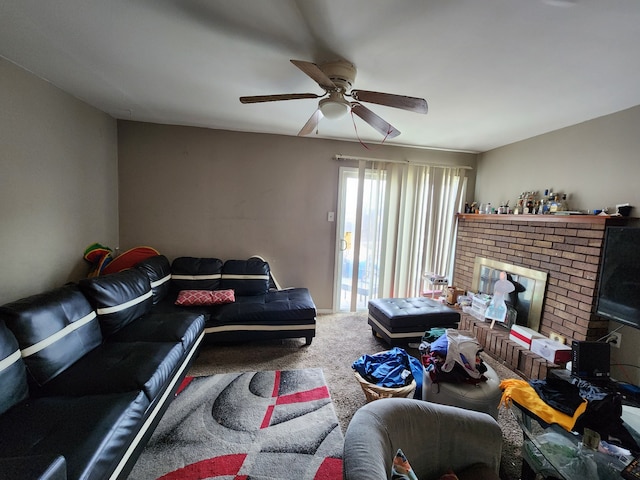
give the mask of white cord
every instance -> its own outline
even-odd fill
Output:
[[[272,280],[277,290],[283,290],[275,277],[270,269],[269,273]],[[266,263],[267,263],[264,259],[264,258],[258,255],[253,255],[249,258],[256,258]]]
[[[614,333],[615,333],[619,330],[625,326],[623,325],[610,332],[604,336],[597,340],[595,341],[599,342],[603,340],[608,338],[609,337]]]

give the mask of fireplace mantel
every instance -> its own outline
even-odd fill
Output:
[[[624,225],[628,223],[629,217],[596,215],[546,215],[524,214],[515,215],[513,214],[456,214],[457,218],[469,221],[496,221],[508,223],[527,222],[539,223],[538,222],[546,223],[553,225],[560,223],[575,224],[598,224],[606,226],[613,225]]]
[[[552,333],[557,333],[568,340],[595,340],[607,333],[608,321],[596,316],[594,312],[598,273],[605,230],[607,226],[628,224],[629,218],[594,215],[557,215],[457,214],[458,227],[453,282],[456,287],[468,290],[472,289],[475,257],[483,257],[548,272],[548,281],[539,331],[548,336]]]

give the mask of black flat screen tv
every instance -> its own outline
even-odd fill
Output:
[[[602,257],[597,298],[596,314],[609,319],[640,329],[640,227],[608,227],[606,231],[605,240]]]

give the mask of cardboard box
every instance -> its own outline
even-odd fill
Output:
[[[528,349],[531,349],[532,339],[541,339],[546,338],[545,336],[536,331],[526,327],[518,325],[513,325],[511,328],[509,339]]]
[[[447,292],[446,301],[449,305],[453,305],[457,303],[457,300],[459,296],[464,294],[464,290],[458,288],[454,286],[450,286],[447,288]]]
[[[572,355],[572,349],[571,347],[545,337],[546,338],[537,338],[532,340],[531,345],[531,351],[546,359],[546,360],[555,364],[561,364],[571,361]]]

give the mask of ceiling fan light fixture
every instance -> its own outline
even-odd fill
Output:
[[[291,59],[292,63],[313,80],[325,91],[324,95],[319,95],[312,93],[296,93],[240,97],[240,103],[254,103],[313,98],[319,98],[318,107],[300,131],[299,136],[307,135],[317,130],[318,124],[322,118],[337,119],[350,112],[358,117],[384,136],[384,140],[394,138],[401,133],[386,121],[364,106],[361,102],[368,102],[418,113],[426,114],[428,110],[426,99],[373,91],[352,89],[356,73],[355,65],[342,60],[323,64],[319,66],[311,62]],[[344,96],[349,97],[353,101],[347,101]],[[559,0],[539,0],[543,1],[561,1]]]
[[[350,107],[350,103],[341,96],[332,94],[327,98],[320,100],[319,104],[319,108],[322,113],[324,117],[331,119],[335,119],[339,118],[343,116],[349,111]]]

